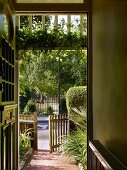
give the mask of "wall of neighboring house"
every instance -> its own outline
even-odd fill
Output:
[[[112,0],[93,0],[92,5],[92,31],[93,37],[92,48],[93,56],[92,54],[93,60],[93,131],[94,139],[98,140],[105,146],[118,158],[127,166],[127,104],[127,1],[117,0],[118,1]]]

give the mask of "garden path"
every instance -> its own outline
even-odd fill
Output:
[[[32,158],[28,163],[23,170],[79,170],[79,167],[76,165],[74,160],[70,160],[66,157],[57,153],[58,152],[50,153],[50,152],[46,150],[47,151],[41,150],[37,150],[39,151],[34,151]]]

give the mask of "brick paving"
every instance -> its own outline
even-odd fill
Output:
[[[49,151],[49,129],[42,129],[40,125],[42,125],[41,122],[42,124],[41,119],[43,118],[38,118],[40,122],[38,124],[38,149],[40,149],[41,150],[34,151],[32,158],[27,164],[23,170],[79,170],[78,166],[76,165],[74,160],[70,160],[66,157],[55,152],[51,154]]]
[[[70,160],[66,157],[57,153],[56,152],[51,154],[49,151],[45,151],[37,150],[39,151],[34,151],[32,159],[30,161],[23,170],[79,170],[78,166],[76,165],[74,160]]]

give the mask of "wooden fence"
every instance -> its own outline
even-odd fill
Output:
[[[50,129],[50,152],[53,152],[58,150],[60,146],[66,138],[69,132],[69,121],[67,115],[68,114],[61,114],[59,115],[50,115],[49,123]]]
[[[32,144],[35,150],[37,150],[38,146],[37,145],[38,141],[37,143],[37,114],[35,111],[34,113],[29,115],[30,114],[21,114],[19,115],[19,119],[20,133],[21,133],[28,129],[32,128],[33,129],[31,139],[31,144],[33,140],[33,144]]]

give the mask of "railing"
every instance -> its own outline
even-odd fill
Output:
[[[24,51],[24,49],[31,50],[46,50],[50,49],[55,50],[76,50],[75,46],[77,46],[81,48],[79,49],[86,50],[87,44],[87,16],[82,14],[80,15],[38,15],[38,13],[35,17],[35,15],[17,15],[16,18],[16,25],[17,29],[16,34],[17,35],[16,42],[18,54],[17,59],[21,58]],[[23,38],[23,34],[25,35],[25,39]],[[51,36],[50,41],[49,40],[49,36]]]
[[[113,154],[102,145],[99,141],[95,140],[94,141],[90,141],[89,144],[88,162],[88,167],[89,165],[88,169],[91,170],[127,170],[127,166],[126,168]]]
[[[19,117],[20,119],[25,120],[34,120],[34,117],[36,120],[37,114],[35,111],[33,114],[20,114]]]
[[[32,128],[34,130],[32,131],[33,133],[31,140],[32,142],[33,140],[33,146],[36,151],[38,147],[37,146],[37,114],[35,111],[34,113],[29,115],[30,114],[21,114],[19,115],[19,119],[20,133],[21,133],[28,129]]]
[[[50,22],[50,29],[54,27],[55,28],[62,28],[63,26],[63,30],[66,32],[70,32],[73,31],[78,28],[78,25],[80,25],[80,30],[79,28],[80,34],[86,34],[87,31],[86,30],[83,24],[84,20],[86,17],[86,15],[82,14],[78,15],[80,14],[75,15],[77,14],[70,15],[72,14],[64,15],[44,15],[44,14],[42,15],[36,14],[36,16],[34,15],[16,15],[16,25],[17,25],[19,29],[25,26],[25,27],[29,27],[32,31],[33,30],[35,25],[34,26],[35,22],[34,24],[34,19],[36,20],[36,26],[39,30],[40,27],[43,31],[46,29],[47,23],[47,17]],[[23,22],[22,21],[23,17],[26,17],[25,23]],[[37,21],[35,18],[38,18]],[[75,25],[75,28],[72,26]]]
[[[60,145],[61,145],[67,136],[69,132],[69,121],[67,117],[67,114],[61,114],[59,115],[50,115],[50,120],[49,118],[50,122],[49,121],[50,129],[50,151],[53,152],[58,150]]]

